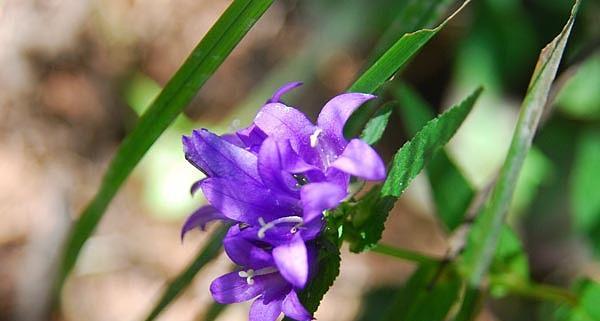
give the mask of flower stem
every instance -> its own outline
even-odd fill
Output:
[[[374,252],[385,255],[410,261],[417,263],[424,264],[439,264],[440,260],[436,258],[417,252],[405,249],[398,248],[391,246],[382,244],[378,244],[370,250]]]
[[[577,297],[570,291],[566,289],[546,284],[533,283],[509,276],[490,276],[490,284],[493,285],[506,287],[510,293],[540,300],[550,301],[571,306],[577,306]],[[395,247],[383,244],[378,244],[370,250],[377,253],[421,264],[429,264],[438,265],[443,263],[442,259],[437,258],[414,251]]]
[[[546,284],[532,283],[508,276],[509,277],[503,276],[498,277],[490,276],[490,284],[494,285],[507,287],[511,293],[540,300],[551,301],[562,304],[566,304],[570,306],[576,306],[578,301],[576,296],[570,291],[566,289]]]

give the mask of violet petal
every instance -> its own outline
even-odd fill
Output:
[[[259,173],[266,186],[274,186],[283,191],[289,192],[295,190],[296,181],[291,174],[301,173],[312,170],[318,170],[318,168],[305,162],[292,148],[289,141],[277,141],[273,138],[268,138],[263,143],[260,149],[258,157],[258,163]]]
[[[313,183],[303,186],[301,190],[301,200],[304,211],[304,221],[309,222],[314,219],[321,217],[324,210],[331,209],[337,207],[342,200],[346,197],[347,193],[343,188],[336,184],[325,182]]]
[[[267,136],[263,131],[254,124],[252,124],[246,128],[240,130],[236,132],[236,134],[240,141],[247,147],[251,149],[258,148],[262,143]]]
[[[259,247],[243,237],[240,236],[240,231],[238,226],[232,226],[229,230],[223,241],[225,251],[230,259],[235,263],[239,265],[254,269],[259,269],[274,265],[273,258],[271,254],[265,250]]]
[[[317,124],[320,128],[324,130],[326,136],[335,141],[338,146],[343,144],[345,141],[343,134],[343,129],[346,122],[352,113],[359,107],[367,101],[377,97],[373,95],[360,93],[346,93],[337,96],[328,101],[323,108],[318,117]]]
[[[302,149],[306,149],[306,147],[310,147],[310,135],[314,132],[316,128],[306,117],[303,113],[291,107],[278,103],[272,103],[264,106],[257,115],[254,122],[257,126],[265,132],[268,136],[276,138],[278,140],[289,140],[294,150],[300,153]]]
[[[282,303],[282,310],[285,315],[289,317],[298,321],[308,321],[312,320],[312,316],[305,308],[300,301],[295,291],[291,291],[285,298]]]
[[[335,168],[355,176],[368,180],[381,180],[385,179],[386,173],[385,166],[382,160],[378,154],[373,148],[363,141],[359,139],[352,139],[348,144],[341,155],[331,164],[331,167]]]
[[[282,96],[288,92],[302,85],[304,83],[300,82],[289,82],[291,83],[287,83],[282,86],[277,90],[275,92],[273,95],[266,103],[277,103],[281,102],[281,96]]]
[[[300,235],[296,234],[289,243],[275,247],[272,252],[274,260],[282,276],[289,282],[296,287],[303,288],[307,282],[309,269],[308,265],[307,250],[304,241]]]
[[[243,141],[235,134],[228,133],[220,136],[222,139],[236,146],[244,148],[246,147]]]
[[[273,300],[268,303],[265,302],[262,298],[258,298],[252,303],[249,314],[249,321],[276,321],[281,313],[282,309],[281,310],[282,300]]]
[[[195,228],[199,228],[204,231],[206,227],[207,223],[217,220],[232,221],[225,216],[215,208],[209,205],[206,205],[201,207],[190,215],[186,220],[182,227],[181,232],[181,240],[183,241],[185,234],[191,230]]]
[[[237,180],[260,182],[257,167],[257,156],[248,151],[228,142],[222,138],[204,129],[200,130],[194,130],[191,137],[185,136],[182,137],[186,159],[210,177],[218,177],[229,178]]]
[[[243,182],[219,178],[207,178],[202,182],[201,187],[204,195],[209,203],[232,220],[243,222],[252,225],[259,225],[258,219],[262,217],[265,221],[269,221],[283,214],[289,215],[300,211],[297,199],[249,182]]]
[[[246,301],[256,297],[262,293],[265,289],[264,277],[255,277],[253,284],[248,284],[246,278],[240,276],[238,271],[235,272],[231,272],[220,277],[214,280],[213,281],[210,286],[210,290],[213,297],[216,301],[222,304],[228,304]]]
[[[200,186],[204,178],[193,183],[190,188],[190,194],[193,196],[200,188]]]

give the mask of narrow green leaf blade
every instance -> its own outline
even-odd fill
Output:
[[[212,75],[243,37],[271,4],[274,0],[235,0],[227,9],[210,30],[167,84],[156,99],[139,120],[136,126],[123,141],[107,170],[97,194],[85,209],[73,227],[67,239],[65,250],[61,261],[55,288],[58,295],[66,278],[73,268],[83,245],[92,233],[103,215],[108,205],[122,184],[143,156],[162,133],[192,99],[208,78]]]
[[[359,239],[353,241],[351,248],[356,253],[370,248],[376,244],[381,237],[387,217],[396,200],[408,186],[408,185],[425,166],[452,137],[466,118],[473,107],[482,90],[478,88],[471,95],[436,118],[430,121],[408,142],[397,152],[393,160],[386,180],[381,188],[378,200],[370,203],[374,204],[370,210],[362,213],[369,213],[370,217],[357,220],[363,223],[356,227],[359,232]]]
[[[450,158],[444,150],[442,150],[432,158],[426,169],[436,209],[436,213],[449,231],[453,230],[460,225],[469,206],[475,194],[473,187]],[[411,88],[404,84],[399,84],[393,91],[394,98],[398,101],[399,105],[398,109],[404,122],[405,126],[413,136],[428,120],[433,118],[432,108]]]
[[[555,76],[580,3],[576,1],[569,19],[560,34],[542,50],[522,105],[520,114],[507,157],[502,168],[488,204],[479,219],[482,221],[483,237],[480,242],[475,242],[475,252],[472,273],[470,277],[470,284],[475,287],[479,285],[488,270],[494,256],[504,221],[510,205],[518,177],[526,156],[529,150],[541,116],[548,97],[551,84]]]
[[[145,320],[150,321],[155,319],[182,291],[186,289],[200,270],[220,253],[223,239],[229,226],[224,225],[219,227],[213,233],[208,240],[205,246],[201,248],[197,256],[191,264],[174,279],[170,283],[157,303],[151,311]]]

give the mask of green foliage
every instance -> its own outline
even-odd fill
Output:
[[[461,102],[428,123],[415,135],[413,139],[402,146],[396,154],[389,170],[387,178],[382,187],[376,201],[369,198],[364,205],[370,210],[364,210],[360,213],[368,213],[368,219],[354,220],[359,237],[354,239],[350,249],[356,252],[371,248],[378,242],[381,237],[386,219],[396,200],[408,186],[408,185],[435,155],[450,139],[458,129],[473,107],[482,90],[480,87]]]
[[[404,35],[360,76],[348,90],[350,92],[358,92],[371,93],[378,89],[406,64],[445,24],[444,23],[434,29],[425,29]]]
[[[415,31],[421,28],[431,28],[439,19],[443,12],[445,12],[452,0],[411,0],[404,4],[400,0],[397,3],[404,6],[401,11],[391,23],[379,40],[372,53],[372,57],[378,57],[383,53],[385,49],[389,48],[395,40],[397,35]]]
[[[182,291],[186,289],[200,270],[220,253],[223,239],[229,226],[223,225],[216,230],[207,241],[206,245],[201,249],[196,257],[187,268],[174,279],[170,283],[159,300],[145,320],[148,321],[154,320]]]
[[[600,87],[600,54],[596,54],[581,64],[572,78],[568,80],[558,95],[556,100],[556,104],[560,110],[570,116],[585,120],[600,119],[600,91],[596,90]]]
[[[497,250],[490,267],[490,273],[493,275],[507,276],[520,282],[525,283],[529,282],[529,266],[527,256],[523,249],[521,242],[517,235],[508,225],[504,225],[501,231]],[[472,228],[465,251],[462,256],[460,264],[461,270],[461,274],[468,276],[473,273],[471,262],[478,260],[474,251],[476,243],[483,239],[485,232],[480,220]],[[508,290],[506,286],[502,284],[492,285],[490,290],[494,296],[504,296]]]
[[[398,293],[390,305],[385,317],[381,321],[393,321],[397,320],[410,321],[420,321],[424,320],[431,321],[445,320],[448,313],[460,296],[461,280],[456,273],[450,269],[440,270],[437,265],[428,265],[426,264],[419,267],[413,274],[402,289]]]
[[[436,213],[449,231],[453,230],[460,225],[474,196],[475,192],[470,184],[444,150],[441,150],[438,154],[433,157],[426,168],[432,194],[436,208]],[[431,107],[413,90],[405,84],[400,83],[394,89],[393,93],[398,102],[399,107],[398,110],[405,125],[411,135],[414,135],[426,122],[434,117]]]
[[[600,256],[600,197],[597,196],[600,194],[600,130],[596,129],[587,129],[581,133],[578,144],[575,156],[575,162],[571,176],[571,205],[574,221],[574,225],[575,229],[588,237],[592,242],[596,254]]]
[[[467,287],[464,292],[462,302],[459,310],[455,317],[451,320],[456,321],[471,321],[475,320],[478,315],[481,308],[484,297],[480,289],[475,288]]]
[[[576,283],[574,287],[574,291],[579,299],[575,306],[562,305],[553,312],[553,319],[556,321],[595,321],[600,320],[600,294],[600,283],[585,279]]]
[[[212,75],[243,37],[271,4],[273,0],[236,0],[227,9],[214,25],[163,89],[153,103],[141,117],[135,127],[124,140],[108,168],[98,192],[85,209],[73,227],[67,241],[62,259],[56,284],[56,292],[58,296],[66,278],[73,268],[83,245],[93,232],[110,202],[128,176],[139,161],[161,134],[191,100],[206,81]]]
[[[514,212],[518,214],[524,212],[530,205],[537,194],[538,190],[552,178],[553,171],[553,165],[550,160],[546,157],[541,150],[534,145],[530,149],[525,159],[521,173],[517,181],[514,194],[514,198],[511,205],[510,211]]]
[[[459,9],[437,27],[433,29],[424,29],[405,34],[399,39],[388,49],[364,72],[359,77],[348,89],[349,92],[373,93],[379,89],[382,85],[390,79],[406,65],[414,55],[420,51],[426,43],[444,27],[448,21],[452,19],[470,0],[467,0]],[[357,135],[369,117],[370,112],[368,105],[358,109],[345,125],[344,132],[347,137],[353,137]],[[423,13],[431,14],[433,12],[423,11]]]
[[[400,289],[395,286],[383,286],[385,287],[371,289],[365,294],[361,300],[362,306],[355,321],[364,321],[383,320],[391,304],[393,304],[396,295]]]
[[[376,144],[381,138],[387,126],[390,117],[392,113],[394,104],[392,103],[388,103],[377,111],[374,116],[370,119],[362,133],[360,137],[362,140],[371,145]]]
[[[483,238],[474,244],[474,256],[473,267],[469,282],[474,286],[478,286],[486,273],[493,259],[497,244],[520,172],[530,147],[541,116],[545,107],[552,82],[555,76],[579,6],[579,1],[577,1],[569,19],[561,33],[549,44],[543,49],[533,74],[524,100],[508,154],[488,203],[480,218],[483,231]]]
[[[352,92],[372,93],[377,90],[407,63],[460,9],[436,28],[431,30],[427,29],[404,35],[399,39],[357,79],[347,91]],[[317,278],[311,282],[303,292],[301,297],[303,302],[309,310],[316,311],[321,299],[324,294],[333,283],[339,272],[339,252],[335,255],[331,253],[328,255],[330,267],[318,265],[324,272],[318,274]],[[362,135],[369,143],[374,144],[381,138],[391,114],[391,106],[387,105],[372,118],[368,127],[364,129]],[[345,133],[352,132],[358,132],[357,128],[363,124],[369,113],[363,109],[358,118],[353,117],[349,120],[344,129]],[[388,199],[380,203],[385,209],[385,218],[393,205],[394,200]],[[371,239],[370,236],[376,233],[362,233],[363,238]],[[352,246],[356,250],[356,245]],[[376,241],[369,244],[373,245]]]
[[[436,118],[430,121],[415,135],[413,139],[405,144],[396,154],[386,180],[382,188],[381,195],[386,196],[399,197],[406,188],[408,184],[422,169],[427,161],[447,143],[453,136],[472,109],[477,99],[482,92],[482,88],[478,88],[464,100]]]

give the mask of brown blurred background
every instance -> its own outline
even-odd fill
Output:
[[[347,87],[362,68],[387,26],[402,9],[395,1],[280,1],[275,3],[207,83],[187,110],[153,147],[115,199],[93,237],[86,244],[75,271],[64,290],[61,315],[50,314],[48,295],[57,252],[68,227],[97,189],[103,173],[118,144],[148,104],[230,2],[218,0],[0,0],[0,320],[142,320],[167,284],[194,256],[207,234],[193,231],[182,245],[178,233],[185,216],[204,201],[200,195],[191,198],[187,189],[199,175],[183,158],[179,136],[198,126],[221,132],[248,123],[258,108],[282,82],[298,80],[307,83],[288,98],[313,117],[326,100]],[[486,84],[487,93],[449,148],[474,185],[482,187],[500,166],[516,119],[517,107],[538,52],[564,22],[569,5],[546,6],[539,12],[539,1],[508,1],[517,11],[508,10],[508,18],[529,26],[532,34],[520,35],[520,48],[509,48],[498,55],[512,66],[499,76],[479,65],[468,67],[461,66],[474,57],[494,59],[494,49],[468,42],[478,37],[472,31],[485,5],[474,5],[461,14],[422,52],[404,75],[437,108],[450,105],[479,83]],[[415,266],[374,254],[353,255],[344,249],[342,272],[317,314],[318,321],[353,320],[360,311],[363,293],[381,286],[401,283]],[[433,218],[428,186],[420,176],[396,207],[387,226],[385,242],[442,256],[447,246],[444,232]],[[528,244],[539,250],[533,268],[561,275],[585,272],[598,278],[598,267],[576,239],[566,238],[550,250],[534,240]],[[158,320],[200,320],[211,300],[208,289],[211,280],[228,269],[227,260],[223,256],[198,274],[193,284]],[[387,158],[406,138],[398,119],[393,118],[381,151]],[[584,13],[573,37],[583,43],[597,33],[589,23],[598,7],[591,3],[592,13]],[[218,320],[246,320],[248,305],[229,306]],[[543,155],[535,170],[553,162]],[[486,310],[480,320],[500,320]],[[557,20],[545,25],[540,20]]]

